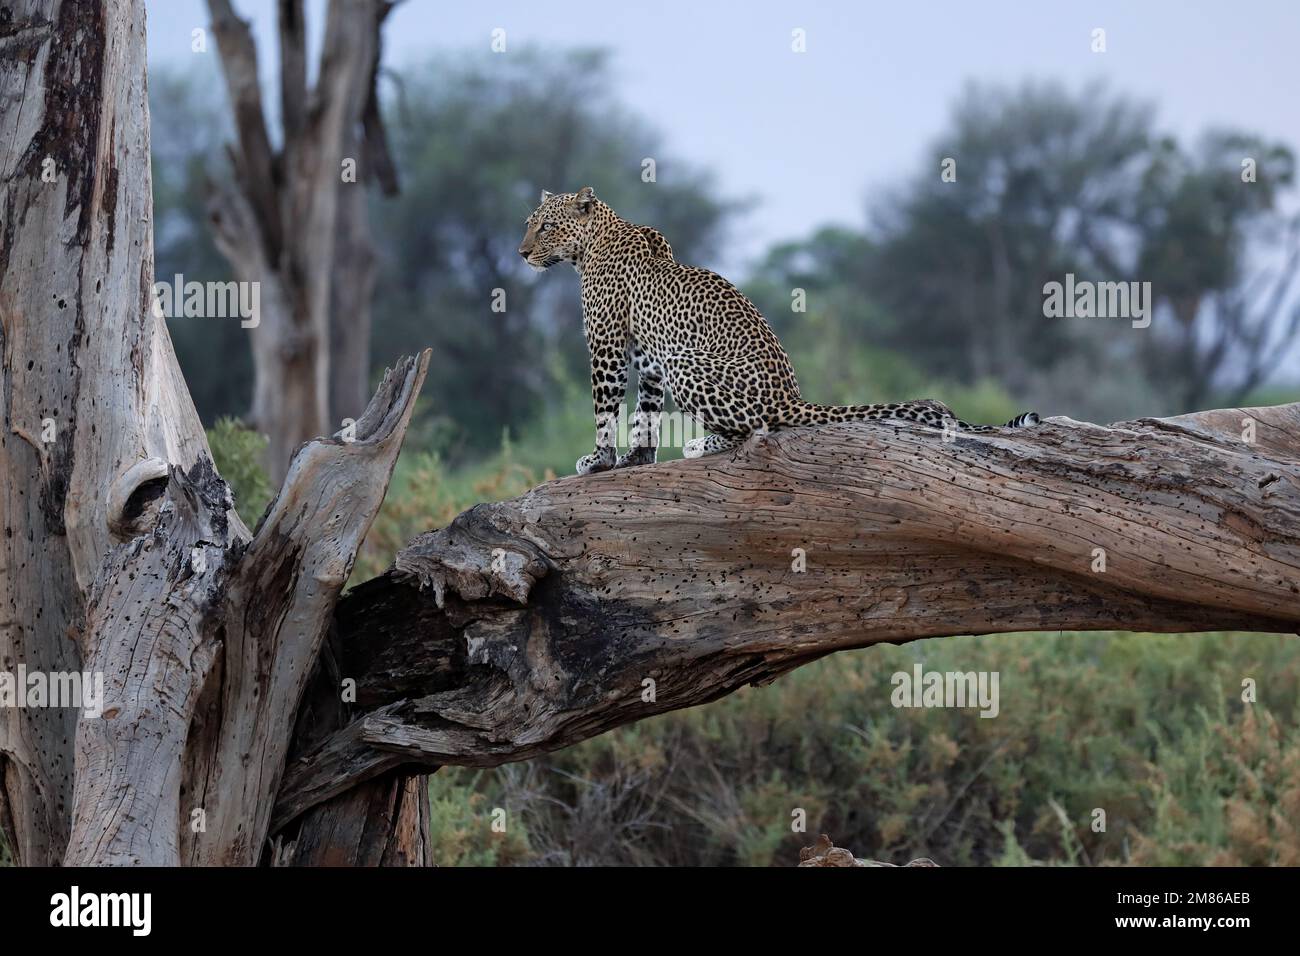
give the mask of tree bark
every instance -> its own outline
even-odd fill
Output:
[[[376,46],[360,122],[350,125],[344,153],[358,162],[359,180],[338,183],[338,221],[331,292],[330,387],[330,417],[335,423],[356,415],[365,404],[369,393],[371,305],[376,277],[376,258],[371,234],[365,184],[374,181],[385,196],[392,197],[399,193],[398,179],[378,101],[378,77],[382,54],[380,25],[392,6],[384,3],[377,8],[374,29]]]
[[[382,498],[429,358],[399,362],[349,435],[307,443],[294,458],[287,481],[254,536],[241,524],[211,458],[162,321],[153,308],[152,213],[143,0],[30,0],[7,7],[0,28],[0,163],[0,330],[4,361],[0,379],[0,556],[0,672],[89,672],[105,678],[103,716],[79,719],[76,706],[0,707],[0,825],[18,864],[256,863],[264,857],[269,817],[303,694],[357,549]],[[427,809],[404,774],[339,799],[331,830],[301,822],[297,859],[392,863],[427,862]]]
[[[776,432],[729,455],[552,481],[515,500],[477,507],[404,548],[389,573],[355,588],[339,607],[340,672],[356,676],[359,712],[350,724],[299,755],[285,775],[273,828],[356,782],[403,766],[452,764],[489,766],[544,754],[646,716],[713,700],[747,684],[761,684],[834,651],[936,636],[1053,629],[1180,632],[1230,629],[1294,633],[1300,625],[1300,404],[1127,422],[1105,427],[1055,418],[1036,428],[958,437],[947,443],[937,431],[863,423]]]
[[[166,327],[151,311],[153,272],[152,206],[142,4],[128,0],[27,0],[7,6],[10,16],[0,33],[0,162],[0,323],[4,358],[0,381],[0,511],[5,533],[0,543],[0,669],[13,673],[19,665],[45,673],[81,671],[83,656],[77,640],[84,624],[85,594],[107,549],[133,535],[147,518],[169,462],[186,469],[208,453],[204,433],[176,365]],[[78,711],[56,707],[0,708],[0,823],[18,862],[37,865],[57,864],[68,840],[73,788],[73,743]]]
[[[427,364],[427,352],[419,361],[405,360],[389,373],[357,426],[355,438],[310,441],[295,454],[286,482],[250,540],[225,521],[233,504],[224,484],[204,459],[187,476],[172,468],[153,528],[114,551],[94,582],[83,653],[109,681],[103,720],[81,720],[77,733],[77,772],[67,864],[172,865],[255,865],[262,857],[274,800],[300,702],[355,555],[383,498]]]
[[[338,183],[338,221],[330,303],[330,330],[329,349],[331,365],[329,388],[329,412],[331,421],[342,423],[345,418],[355,418],[364,407],[369,393],[371,312],[370,307],[375,285],[376,261],[369,226],[366,193],[358,183]],[[357,143],[354,136],[349,155],[356,156]]]

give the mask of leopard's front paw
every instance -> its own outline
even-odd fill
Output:
[[[598,448],[591,453],[582,457],[576,462],[575,469],[578,475],[588,475],[609,470],[615,466],[615,450],[609,446]]]
[[[632,447],[618,458],[613,467],[617,469],[627,467],[633,467],[656,463],[657,449],[653,446]]]

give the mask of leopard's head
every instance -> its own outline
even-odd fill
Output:
[[[534,270],[541,271],[565,260],[578,265],[598,219],[597,211],[600,206],[591,187],[587,186],[574,193],[554,194],[547,191],[542,192],[540,205],[526,220],[526,230],[518,252]]]

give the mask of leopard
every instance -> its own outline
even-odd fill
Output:
[[[889,421],[956,432],[985,432],[1038,425],[1037,413],[1023,413],[1001,426],[973,425],[958,418],[944,403],[932,399],[845,406],[814,404],[803,399],[789,356],[759,309],[731,282],[711,270],[678,262],[666,237],[657,229],[624,220],[587,185],[572,193],[542,191],[539,205],[525,220],[525,232],[517,253],[538,273],[568,261],[580,276],[583,329],[589,352],[596,437],[593,451],[577,460],[574,468],[580,476],[656,462],[659,443],[658,428],[667,392],[680,410],[702,423],[707,433],[684,443],[683,457],[697,458],[738,448],[752,436],[792,427],[856,421]],[[627,450],[619,456],[616,441],[618,413],[627,396],[630,369],[637,371],[637,390]]]

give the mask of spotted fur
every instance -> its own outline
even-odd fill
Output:
[[[655,461],[658,425],[667,387],[679,408],[702,422],[712,435],[686,443],[687,458],[714,453],[736,446],[752,433],[792,426],[859,420],[899,420],[940,428],[992,432],[993,426],[972,426],[957,419],[943,403],[932,400],[849,406],[818,405],[803,400],[788,356],[756,306],[727,280],[708,270],[677,263],[666,239],[655,229],[624,221],[587,186],[573,194],[542,193],[541,203],[528,218],[519,253],[538,272],[567,260],[580,274],[584,329],[591,356],[592,388],[597,437],[594,450],[575,464],[580,475]],[[619,458],[615,442],[618,411],[627,390],[629,364],[637,369],[639,385],[629,450]],[[1001,427],[1021,427],[1038,423],[1038,416],[1027,412]]]

